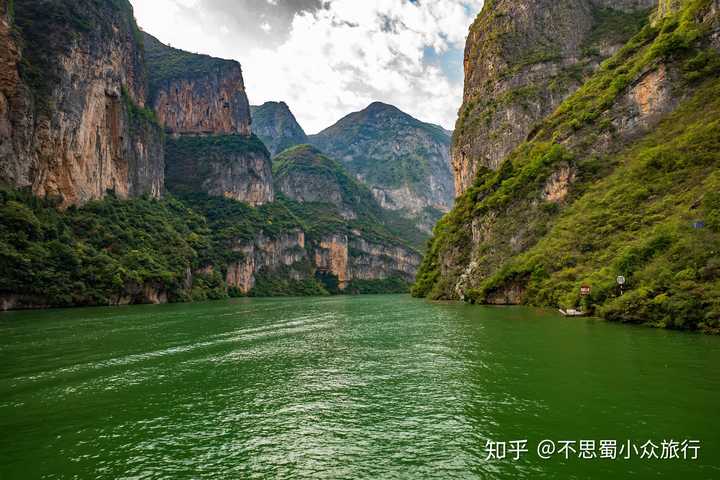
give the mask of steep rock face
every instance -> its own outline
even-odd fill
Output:
[[[29,126],[17,124],[17,113],[10,111],[29,112],[30,106],[28,102],[29,93],[20,78],[18,67],[21,58],[20,49],[16,38],[12,31],[12,20],[7,9],[8,3],[4,1],[0,8],[5,9],[0,17],[0,60],[0,122],[0,160],[2,168],[2,177],[4,181],[20,181],[29,182],[27,168],[16,157],[13,137],[21,134],[28,135]]]
[[[160,196],[163,186],[163,158],[162,133],[150,113],[144,109],[146,87],[141,40],[129,3],[123,1],[106,4],[88,1],[72,2],[64,0],[45,1],[14,2],[14,21],[17,34],[13,33],[7,17],[0,22],[1,59],[3,66],[0,83],[0,182],[19,187],[29,187],[36,195],[61,197],[61,205],[77,204],[103,196],[107,190],[113,190],[120,198],[145,194]]]
[[[355,237],[350,240],[350,254],[348,276],[352,279],[368,280],[378,278],[399,277],[410,283],[414,280],[422,258],[419,254],[402,247],[385,245],[370,242],[361,237]]]
[[[276,188],[288,198],[301,203],[310,202],[331,204],[337,207],[344,219],[356,219],[359,211],[366,214],[373,201],[368,191],[351,178],[338,163],[324,155],[317,149],[309,145],[301,145],[285,151],[274,160],[274,175]]]
[[[166,46],[150,35],[143,33],[148,70],[150,94],[149,103],[168,132],[186,134],[233,134],[250,135],[251,116],[240,64],[234,61],[219,59],[204,55],[194,54]]]
[[[250,242],[238,242],[233,250],[242,254],[243,258],[229,266],[226,275],[226,281],[228,286],[237,288],[242,293],[249,293],[255,285],[257,272],[274,272],[284,267],[289,269],[287,275],[293,279],[297,280],[305,276],[303,267],[307,260],[307,253],[305,249],[305,236],[303,231],[296,230],[281,235],[276,238],[270,238],[261,232]]]
[[[350,177],[340,164],[329,158],[310,145],[301,145],[286,150],[274,159],[274,168],[276,189],[286,198],[299,204],[291,204],[297,215],[314,217],[308,223],[311,256],[315,269],[322,274],[330,274],[337,277],[339,290],[343,290],[354,280],[381,280],[393,277],[409,282],[413,280],[421,258],[416,251],[404,244],[387,229],[385,216],[395,214],[383,211],[367,188]]]
[[[354,280],[376,281],[391,278],[399,278],[407,282],[412,282],[421,260],[420,254],[400,246],[392,246],[369,242],[356,233],[332,233],[307,243],[304,232],[298,230],[273,238],[268,237],[261,233],[251,241],[242,241],[237,243],[233,250],[242,255],[241,259],[232,263],[228,266],[225,278],[227,285],[243,293],[250,293],[255,286],[258,275],[272,275],[282,271],[282,276],[296,281],[315,277],[316,273],[334,275],[338,281],[338,288],[342,291]]]
[[[252,131],[263,141],[273,157],[274,156],[291,147],[308,143],[307,135],[299,124],[285,102],[267,102],[260,106],[251,106],[252,122]]]
[[[400,278],[407,282],[413,281],[421,260],[420,255],[404,247],[370,242],[359,235],[333,234],[324,237],[320,240],[315,248],[315,264],[318,271],[330,273],[338,277],[340,290],[344,290],[352,280],[375,280],[391,278]]]
[[[421,122],[392,106],[376,102],[360,112],[352,113],[318,134],[309,137],[310,143],[337,160],[356,178],[367,185],[383,208],[403,211],[412,216],[418,216],[426,208],[446,213],[452,205],[454,196],[453,180],[449,162],[449,150],[450,140],[445,129],[437,126]]]
[[[535,127],[527,140],[503,159],[496,171],[480,166],[476,183],[457,199],[457,207],[440,222],[420,270],[413,293],[438,298],[453,298],[484,303],[520,303],[582,309],[615,320],[711,331],[720,330],[719,278],[715,271],[697,265],[710,265],[720,242],[720,223],[705,229],[697,224],[695,218],[714,218],[720,211],[719,189],[720,89],[720,10],[717,0],[671,2],[673,7],[660,12],[571,95]],[[626,278],[625,292],[621,297],[615,279],[620,274]],[[592,285],[591,296],[580,295],[580,285]]]
[[[334,234],[323,237],[318,243],[315,249],[314,256],[314,260],[317,270],[321,272],[326,272],[336,276],[341,290],[345,289],[350,278],[350,273],[348,269],[349,260],[348,249],[348,236],[343,234]],[[383,278],[381,272],[374,271],[371,279]]]
[[[222,196],[257,206],[273,201],[274,197],[271,162],[267,150],[256,136],[226,135],[198,136],[184,135],[168,138],[166,146],[166,183],[169,189],[185,192],[203,192],[215,196]]]
[[[166,167],[168,188],[186,192],[202,192],[215,196],[222,196],[257,206],[274,201],[270,158],[268,151],[250,129],[250,108],[245,91],[241,68],[238,62],[189,53],[166,46],[150,35],[144,34],[149,79],[150,103],[169,136],[167,143]]]
[[[459,196],[473,183],[480,167],[497,169],[504,158],[528,136],[537,122],[548,115],[596,69],[601,61],[616,52],[645,20],[649,9],[655,6],[656,0],[570,0],[561,2],[549,0],[500,0],[487,3],[470,30],[465,51],[465,85],[463,101],[453,138],[452,157],[456,192]]]

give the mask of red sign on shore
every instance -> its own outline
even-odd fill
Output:
[[[588,285],[583,285],[580,287],[580,291],[581,295],[586,296],[590,294],[591,292],[591,287]]]

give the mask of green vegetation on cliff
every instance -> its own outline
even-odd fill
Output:
[[[454,200],[454,187],[449,159],[450,133],[439,126],[421,122],[391,105],[375,102],[362,111],[351,113],[320,133],[309,137],[310,143],[342,164],[349,174],[367,186],[383,209],[395,211],[412,220],[419,229],[429,233],[431,225],[439,218],[431,215],[439,210],[448,211]]]
[[[517,281],[527,287],[525,301],[535,304],[569,306],[592,310],[609,319],[633,322],[647,322],[666,327],[720,329],[720,231],[713,219],[720,213],[716,197],[720,187],[720,81],[716,80],[702,88],[652,133],[613,160],[618,165],[611,174],[588,187],[586,192],[560,215],[552,227],[532,249],[508,261],[471,295],[481,301],[497,289]],[[615,279],[620,274],[627,278],[626,293],[620,297]],[[579,291],[580,284],[592,285],[591,296],[581,297]],[[695,222],[706,220],[705,228],[694,228]]]
[[[624,44],[631,38],[647,23],[649,14],[648,10],[639,10],[627,12],[605,7],[603,8],[593,7],[593,28],[584,44],[586,54],[597,55],[600,48],[604,45]]]
[[[49,104],[53,89],[60,85],[60,58],[70,53],[72,48],[79,46],[88,49],[96,50],[107,47],[100,44],[116,30],[130,34],[135,43],[134,48],[138,51],[142,51],[142,37],[135,21],[132,7],[128,0],[114,0],[107,2],[101,2],[89,0],[56,0],[48,1],[26,0],[18,2],[10,1],[7,8],[15,28],[22,39],[22,57],[19,71],[23,80],[32,91],[35,109],[41,113],[48,113],[53,106]],[[139,85],[144,85],[145,77],[135,79]],[[138,62],[138,58],[133,58],[132,61]]]
[[[120,200],[111,195],[102,200],[61,211],[49,200],[43,200],[26,193],[0,190],[0,297],[6,299],[16,296],[22,299],[21,304],[60,306],[150,302],[152,294],[148,290],[167,295],[169,301],[200,300],[228,296],[223,273],[231,262],[241,260],[244,255],[231,248],[237,241],[250,240],[259,232],[271,239],[300,226],[300,221],[280,203],[254,208],[226,198],[194,194],[177,198]],[[280,273],[274,276],[264,274],[257,293],[279,294],[266,286],[270,278],[282,278]],[[306,294],[308,285],[297,285],[292,294]],[[212,271],[204,271],[212,264]]]
[[[191,53],[165,45],[151,35],[144,33],[143,38],[145,53],[145,62],[153,67],[148,69],[149,94],[148,98],[153,100],[158,90],[165,84],[174,80],[183,79],[203,78],[211,74],[216,73],[228,68],[235,68],[238,62],[212,57],[207,55]]]
[[[151,302],[154,295],[166,295],[169,301],[215,299],[240,294],[225,284],[225,273],[229,265],[243,259],[244,255],[233,248],[238,242],[250,242],[261,232],[267,239],[276,239],[289,232],[304,229],[312,231],[311,222],[317,222],[317,211],[299,204],[282,200],[255,208],[234,200],[197,193],[187,193],[158,200],[145,198],[121,200],[110,194],[104,199],[61,211],[51,199],[40,199],[29,193],[11,190],[0,190],[0,301],[19,300],[18,305],[61,306]],[[255,287],[249,295],[262,296],[328,294],[322,281],[311,275],[312,266],[306,265],[307,279],[291,280],[284,270],[257,272]],[[365,282],[348,292],[393,292],[399,289],[396,280]],[[381,231],[383,241],[401,242],[388,231]],[[372,239],[375,232],[358,225]]]
[[[449,148],[450,138],[442,128],[422,122],[402,112],[393,106],[375,102],[364,110],[350,114],[319,134],[310,136],[310,143],[332,156],[342,159],[350,157],[348,161],[343,160],[344,166],[353,174],[360,174],[368,184],[396,188],[406,184],[428,188],[424,183],[431,173],[430,157],[437,154],[429,149],[439,144],[443,148]],[[403,145],[403,153],[397,154],[397,148],[392,148],[399,136],[405,136],[408,141],[416,132],[422,132],[434,145],[420,143]]]
[[[297,145],[306,144],[308,140],[307,136],[302,128],[297,121],[287,105],[283,102],[267,102],[259,106],[251,106],[252,126],[253,132],[261,139],[273,156],[287,149]]]
[[[496,171],[480,171],[474,185],[456,202],[456,208],[437,225],[413,291],[414,295],[453,299],[461,294],[469,301],[484,303],[522,302],[534,305],[576,307],[612,320],[683,329],[720,330],[720,231],[718,227],[720,176],[720,65],[717,52],[704,41],[710,26],[702,21],[711,3],[706,0],[688,0],[679,11],[645,27],[537,129],[532,139],[518,147]],[[623,114],[629,89],[648,73],[662,70],[672,83],[668,94],[678,97],[677,107],[649,132],[637,137],[622,137],[615,119]],[[565,171],[567,194],[561,202],[548,199],[548,185],[554,174]],[[605,137],[618,145],[606,151],[594,147]],[[615,282],[618,274],[628,278],[623,295]],[[579,287],[585,283],[593,288],[590,295],[582,298]]]
[[[121,95],[127,113],[130,129],[135,130],[154,129],[161,138],[165,138],[165,133],[157,118],[155,111],[147,107],[141,107],[131,98],[126,88],[122,88]]]
[[[486,155],[518,131],[530,131],[536,121],[552,111],[559,101],[577,88],[595,71],[598,64],[619,46],[623,45],[647,23],[649,11],[641,7],[644,2],[616,2],[613,8],[597,6],[594,2],[572,2],[579,9],[576,13],[566,2],[536,0],[531,2],[503,1],[487,2],[471,27],[465,56],[466,62],[465,100],[460,110],[453,139],[453,149],[463,149],[470,160],[482,162]],[[515,123],[524,117],[532,119],[521,127]],[[579,6],[586,3],[587,11]]]
[[[279,185],[287,183],[296,190],[310,190],[309,197],[318,199],[319,203],[329,203],[333,201],[327,197],[333,193],[338,193],[337,206],[351,211],[359,217],[367,217],[376,221],[383,215],[382,209],[377,204],[368,188],[350,177],[343,167],[337,162],[310,145],[299,145],[284,151],[273,160],[273,172],[275,183]]]
[[[264,145],[256,135],[248,137],[241,135],[217,135],[191,136],[187,135],[176,137],[168,136],[165,144],[166,166],[166,183],[171,190],[177,192],[195,192],[204,190],[203,183],[215,174],[212,169],[221,166],[231,166],[236,163],[242,163],[245,158],[269,158],[269,153]]]
[[[111,196],[102,201],[91,202],[80,208],[73,207],[61,213],[51,202],[18,192],[1,191],[0,199],[0,292],[10,295],[15,294],[37,299],[39,304],[60,305],[80,305],[118,303],[122,297],[139,295],[144,284],[163,284],[171,296],[182,297],[183,283],[187,269],[199,265],[198,247],[208,241],[205,220],[175,199],[121,201]]]
[[[298,218],[302,218],[308,234],[317,238],[330,233],[349,233],[353,230],[361,231],[365,239],[391,245],[400,245],[415,250],[422,248],[427,236],[416,228],[412,221],[395,212],[385,210],[380,207],[367,187],[351,177],[340,164],[310,145],[299,145],[283,152],[273,160],[273,171],[277,191],[281,192],[286,179],[299,190],[308,189],[318,197],[311,201],[295,201],[284,196],[284,200]],[[328,197],[333,190],[340,194],[336,204]],[[352,213],[352,218],[346,218],[348,213]]]

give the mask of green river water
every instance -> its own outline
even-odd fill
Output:
[[[0,314],[0,479],[69,478],[288,478],[299,479],[486,478],[490,479],[627,478],[720,479],[720,338],[617,325],[591,319],[566,319],[551,311],[522,308],[490,308],[453,304],[435,304],[403,295],[290,299],[244,299],[198,304],[37,311]],[[698,440],[698,458],[682,459],[639,458],[642,449],[627,459],[600,458],[599,440],[617,440],[618,457],[621,444],[670,441]],[[596,440],[595,459],[561,454],[542,459],[535,448],[544,439],[573,441]],[[505,459],[487,459],[486,441],[503,442],[527,440],[527,452],[516,462],[508,451]]]

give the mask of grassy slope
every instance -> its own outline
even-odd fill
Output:
[[[660,326],[717,329],[720,325],[720,236],[718,193],[720,181],[720,80],[715,79],[702,88],[659,126],[657,130],[617,157],[618,166],[610,175],[594,184],[561,215],[553,227],[531,250],[509,262],[475,294],[480,299],[498,285],[523,276],[528,289],[526,300],[533,304],[573,306],[581,305],[585,309],[597,309],[598,313],[610,319],[640,323],[648,321]],[[615,280],[617,275],[627,276],[629,292],[620,297]],[[581,283],[593,286],[592,295],[583,299],[578,295]],[[707,228],[693,229],[693,221],[706,219]]]
[[[593,293],[581,305],[613,320],[649,323],[668,327],[716,330],[720,324],[717,254],[720,249],[717,194],[718,186],[720,105],[717,100],[720,89],[717,78],[720,65],[716,52],[703,49],[701,42],[707,27],[697,20],[708,5],[707,0],[687,1],[682,11],[654,27],[648,25],[541,125],[534,139],[518,147],[497,172],[481,171],[473,188],[459,199],[455,209],[438,224],[413,292],[416,296],[451,297],[462,269],[441,269],[442,259],[453,258],[455,266],[466,265],[471,259],[470,221],[495,217],[494,232],[478,247],[476,275],[480,277],[479,287],[469,293],[472,301],[484,302],[496,291],[515,285],[526,289],[524,300],[530,304],[571,306],[581,302],[576,292],[582,282],[593,285]],[[580,138],[590,144],[595,136],[613,129],[607,112],[634,79],[660,62],[682,71],[682,89],[696,92],[652,133],[609,157],[587,156],[582,140],[574,149],[561,145],[562,140]],[[576,166],[578,178],[565,207],[538,200],[546,178],[562,163]],[[613,281],[618,273],[629,277],[628,292],[620,298]],[[519,256],[507,240],[517,233],[524,240]],[[700,230],[691,229],[690,221],[704,217],[708,226]]]

